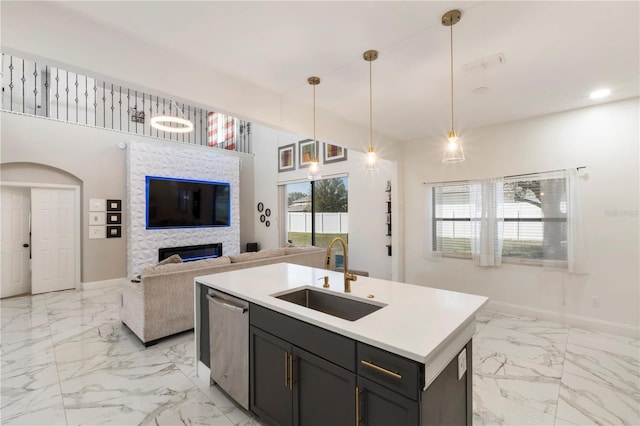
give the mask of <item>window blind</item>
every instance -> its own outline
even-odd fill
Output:
[[[471,252],[470,237],[470,231],[469,189],[467,184],[456,184],[439,186],[433,188],[433,228],[433,249],[444,254],[456,255],[466,257],[470,257]]]

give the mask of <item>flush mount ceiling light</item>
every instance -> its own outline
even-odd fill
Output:
[[[313,86],[313,125],[314,157],[309,166],[308,179],[313,180],[321,178],[319,163],[318,164],[317,153],[316,126],[316,85],[320,84],[320,78],[313,76],[308,78],[308,83]]]
[[[181,110],[174,101],[170,101],[169,107],[171,112],[172,106],[173,105],[180,116],[168,115],[159,115],[152,117],[150,123],[152,127],[162,131],[174,133],[188,133],[194,130],[193,123],[185,117]]]
[[[363,56],[364,60],[369,62],[369,99],[370,121],[370,143],[366,159],[365,170],[370,171],[377,171],[378,169],[377,156],[372,143],[373,134],[372,133],[372,67],[371,63],[378,58],[378,52],[375,50],[369,50],[364,52]]]
[[[461,143],[454,129],[454,109],[453,96],[454,92],[453,69],[453,26],[461,20],[461,12],[458,10],[452,10],[445,13],[442,17],[442,25],[450,27],[450,58],[451,104],[451,129],[448,135],[448,143],[443,156],[442,163],[452,163],[464,161],[464,155]]]
[[[610,95],[611,91],[610,90],[605,88],[606,89],[599,89],[594,91],[590,93],[590,98],[593,99],[601,99],[606,97]]]

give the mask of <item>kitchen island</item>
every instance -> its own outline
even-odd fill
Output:
[[[248,349],[250,410],[270,424],[384,424],[391,420],[396,424],[471,424],[471,341],[475,328],[475,313],[489,300],[484,297],[360,276],[351,286],[351,293],[344,294],[343,273],[283,263],[200,277],[195,279],[195,332],[198,375],[208,381],[210,363],[208,291],[214,289],[247,302],[249,306]],[[302,306],[282,298],[301,288],[307,288],[314,294],[337,296],[356,302],[357,307],[367,304],[374,311],[354,320],[344,319],[332,314]],[[327,275],[329,288],[323,287]]]

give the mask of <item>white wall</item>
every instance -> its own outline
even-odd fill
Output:
[[[405,215],[405,269],[407,282],[485,295],[506,307],[527,309],[540,314],[561,317],[577,322],[585,319],[606,326],[620,325],[637,330],[640,323],[639,222],[639,102],[639,98],[468,131],[461,132],[466,162],[444,165],[440,162],[445,139],[413,141],[404,145]],[[583,212],[588,270],[587,276],[576,276],[529,266],[507,265],[494,269],[477,268],[468,260],[444,259],[438,262],[427,260],[424,255],[425,210],[423,182],[438,182],[556,170],[586,165],[588,177],[583,183]],[[599,298],[599,307],[591,306],[594,296]]]
[[[54,120],[1,111],[0,115],[1,131],[0,159],[3,179],[24,181],[30,170],[40,170],[29,177],[31,182],[52,182],[51,173],[46,173],[47,168],[57,169],[80,181],[82,186],[82,269],[81,280],[85,282],[100,281],[127,276],[126,226],[123,230],[122,238],[88,239],[88,204],[90,198],[126,199],[125,170],[126,151],[118,148],[119,142],[128,143],[133,140],[163,143],[156,139],[87,126],[67,123]],[[240,158],[240,244],[255,240],[253,226],[243,226],[251,223],[251,213],[253,205],[253,155],[220,150],[219,154]],[[177,142],[164,142],[177,146],[185,146]],[[123,220],[128,219],[126,210],[123,215]],[[57,184],[65,181],[55,178]],[[5,166],[9,169],[5,175]]]

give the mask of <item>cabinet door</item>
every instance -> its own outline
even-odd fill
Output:
[[[309,426],[346,425],[353,425],[356,421],[355,393],[356,389],[356,375],[349,371],[301,349],[294,346],[293,351],[293,369],[294,425]]]
[[[358,377],[357,381],[359,394],[358,401],[360,420],[359,424],[369,426],[386,426],[390,425],[401,426],[409,425],[414,426],[419,426],[419,413],[420,407],[419,403],[397,393],[362,377]]]
[[[289,382],[289,362],[291,351],[290,344],[272,335],[252,326],[250,332],[250,409],[270,424],[284,426],[292,426],[292,393]]]

